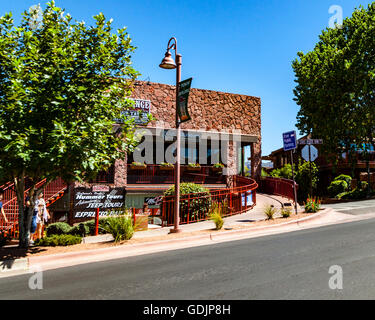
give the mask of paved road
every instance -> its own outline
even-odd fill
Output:
[[[230,242],[115,260],[47,271],[43,273],[43,290],[31,290],[28,286],[30,275],[25,275],[0,279],[0,299],[188,299],[364,299],[375,299],[375,218],[361,221],[263,237]],[[331,275],[328,268],[333,265],[340,265],[343,271],[343,290],[331,290],[328,285]]]
[[[349,202],[345,203],[327,204],[323,205],[324,207],[328,207],[332,208],[336,211],[348,214],[357,215],[365,214],[370,213],[375,213],[375,199],[371,199],[373,200],[366,200]]]

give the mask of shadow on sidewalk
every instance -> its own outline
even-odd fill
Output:
[[[10,269],[14,263],[14,259],[24,258],[33,254],[44,251],[46,250],[38,247],[31,247],[27,249],[19,248],[16,246],[10,246],[12,247],[0,248],[0,270],[3,269]]]

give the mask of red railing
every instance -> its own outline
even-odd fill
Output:
[[[259,191],[268,194],[270,194],[282,196],[294,201],[294,199],[293,180],[286,179],[280,178],[269,177],[265,177],[260,179],[259,187]],[[298,185],[296,183],[296,190],[298,189]]]
[[[187,224],[209,219],[209,214],[214,202],[221,208],[224,213],[224,216],[239,214],[252,208],[256,205],[256,190],[258,186],[255,180],[240,176],[233,176],[233,187],[225,189],[213,190],[208,194],[194,193],[180,196],[180,224]],[[172,195],[167,197],[164,197],[161,206],[162,226],[172,226],[174,223],[174,199]]]
[[[144,168],[140,169],[133,169],[131,164],[127,164],[127,184],[174,184],[174,167],[165,167],[155,164],[148,165]],[[203,184],[225,184],[226,182],[225,176],[219,171],[218,171],[211,166],[202,166],[196,169],[192,169],[187,166],[181,165],[181,182],[191,182]]]
[[[3,203],[3,207],[8,221],[6,223],[2,216],[0,218],[0,231],[4,231],[7,233],[11,234],[12,237],[16,237],[18,233],[18,217],[19,215],[17,198],[16,194],[14,190],[14,184],[10,183],[4,185],[2,190],[4,192]],[[46,186],[42,187],[46,183],[46,179],[42,180],[36,184],[35,188],[38,189],[43,187],[44,198],[46,202],[46,206],[50,205],[58,199],[62,197],[67,187],[66,183],[60,178],[58,178],[50,183]],[[30,189],[31,188],[25,189],[25,196]]]

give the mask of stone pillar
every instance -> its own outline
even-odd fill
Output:
[[[228,188],[233,187],[233,175],[237,174],[238,167],[237,162],[237,152],[235,143],[231,139],[227,144],[227,167],[226,174],[227,174],[226,178],[227,182],[227,186]]]
[[[258,140],[257,142],[252,144],[252,151],[251,149],[252,157],[251,164],[252,168],[252,172],[254,172],[252,175],[253,178],[258,180],[261,176],[261,142]]]
[[[127,157],[123,160],[116,160],[114,166],[114,183],[115,187],[125,187],[127,184]]]

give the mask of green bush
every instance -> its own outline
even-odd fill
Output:
[[[88,228],[88,234],[93,235],[95,234],[95,218],[94,220],[90,220],[84,223]],[[108,218],[99,218],[98,233],[101,234],[105,234],[106,232],[104,227],[106,223],[106,219]]]
[[[312,186],[313,192],[317,189],[318,179],[318,175],[319,171],[318,168],[314,162],[311,162],[311,177],[310,174],[310,162],[306,161],[302,162],[300,159],[296,173],[295,180],[298,185],[297,193],[297,197],[299,201],[304,201],[309,196],[310,192],[310,179],[312,182]]]
[[[354,200],[358,200],[365,199],[367,196],[367,189],[365,188],[366,189],[355,188],[354,190],[347,192],[345,192],[337,196],[340,199]]]
[[[287,218],[290,217],[291,213],[291,209],[287,208],[281,208],[281,214],[283,218]]]
[[[70,229],[69,234],[73,235],[77,235],[80,236],[85,237],[85,236],[90,234],[90,230],[89,227],[86,222],[84,223],[79,223],[79,224],[74,226]]]
[[[46,231],[47,236],[69,234],[72,228],[70,225],[64,222],[56,222],[58,223],[53,223],[47,226]]]
[[[332,181],[345,181],[347,183],[348,187],[347,191],[350,191],[351,187],[351,182],[352,180],[351,176],[342,174],[338,176]]]
[[[37,239],[34,243],[35,246],[65,246],[78,244],[82,242],[82,237],[68,234],[64,234],[58,235],[54,235],[48,236],[41,239]]]
[[[211,199],[209,190],[201,185],[193,183],[180,183],[180,195],[181,199],[184,195],[194,193],[194,199],[187,200],[189,199],[180,200],[180,216],[184,217],[184,220],[186,220],[189,212],[189,220],[195,220],[199,218],[197,217],[203,215],[207,216],[209,215],[211,204]],[[173,196],[175,193],[174,185],[167,189],[164,193],[164,197]],[[170,211],[173,216],[174,207],[171,206]]]
[[[342,180],[333,180],[327,189],[328,192],[331,197],[333,197],[337,196],[337,195],[347,191],[348,189],[348,185],[346,181]]]
[[[264,212],[267,217],[267,220],[272,220],[274,215],[276,212],[276,208],[271,205],[267,205],[264,209]]]
[[[270,172],[270,176],[273,177],[279,178],[292,179],[292,168],[291,164],[287,164],[283,167],[278,169],[275,169]]]
[[[210,220],[211,220],[215,223],[216,229],[217,230],[223,229],[222,228],[224,224],[223,215],[223,211],[219,203],[214,202],[211,208],[210,215],[209,214]]]
[[[116,242],[124,240],[128,240],[131,239],[134,233],[134,228],[131,217],[126,215],[121,215],[123,216],[118,216],[110,217],[106,218],[106,223],[104,227],[106,232],[112,234],[113,237],[115,241]]]

